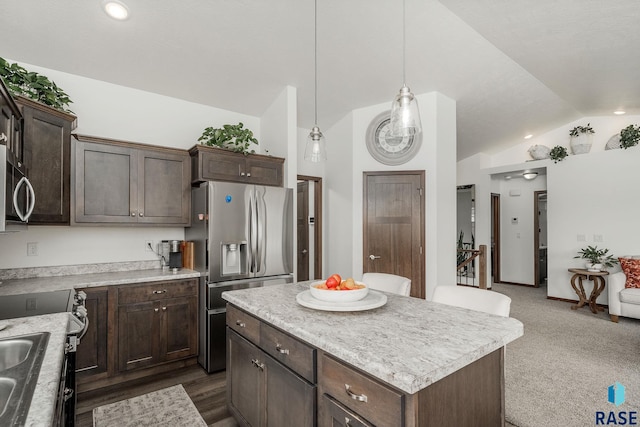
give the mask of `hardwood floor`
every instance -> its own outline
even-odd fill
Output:
[[[225,371],[208,375],[198,364],[189,367],[150,378],[145,378],[79,394],[77,399],[76,422],[77,427],[89,427],[93,426],[92,415],[92,410],[96,407],[137,396],[181,383],[209,427],[237,427],[237,424],[226,409],[226,384]]]

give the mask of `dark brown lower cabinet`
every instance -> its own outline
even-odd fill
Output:
[[[328,425],[335,427],[373,427],[373,423],[372,425],[358,415],[335,400],[325,394],[322,397],[322,402],[319,406],[319,410],[321,413],[320,417],[327,420]]]
[[[89,326],[87,331],[77,348],[76,359],[76,372],[79,379],[84,377],[102,374],[106,374],[107,370],[107,354],[108,306],[108,292],[107,288],[88,288],[82,290],[86,293],[87,298],[85,302],[88,314]]]
[[[184,358],[197,355],[197,335],[195,330],[197,322],[197,298],[194,296],[141,303],[127,304],[118,307],[118,363],[120,372],[146,367],[160,363]]]
[[[316,386],[298,375],[232,330],[228,328],[228,370],[227,374],[230,379],[228,383],[228,403],[231,410],[242,425],[254,427],[278,426],[305,427],[315,426]]]

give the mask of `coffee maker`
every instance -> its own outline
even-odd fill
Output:
[[[171,240],[170,243],[169,262],[169,266],[172,270],[176,270],[182,268],[182,254],[180,248],[181,241],[177,240]]]

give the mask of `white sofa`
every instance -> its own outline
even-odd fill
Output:
[[[619,271],[608,276],[608,296],[609,312],[612,322],[618,322],[618,316],[630,317],[640,319],[640,288],[625,288],[626,277],[623,271]]]

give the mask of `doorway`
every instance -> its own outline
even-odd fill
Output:
[[[538,287],[546,285],[547,279],[547,191],[535,191],[534,194],[534,279],[534,287]]]
[[[383,272],[411,278],[411,296],[425,299],[425,258],[424,254],[425,230],[425,208],[424,201],[425,171],[406,171],[386,172],[363,172],[363,272]]]
[[[297,272],[296,281],[302,281],[322,278],[322,178],[303,175],[297,175],[297,182]]]
[[[491,271],[492,283],[500,283],[500,225],[501,221],[500,210],[500,194],[492,193],[491,198]]]

